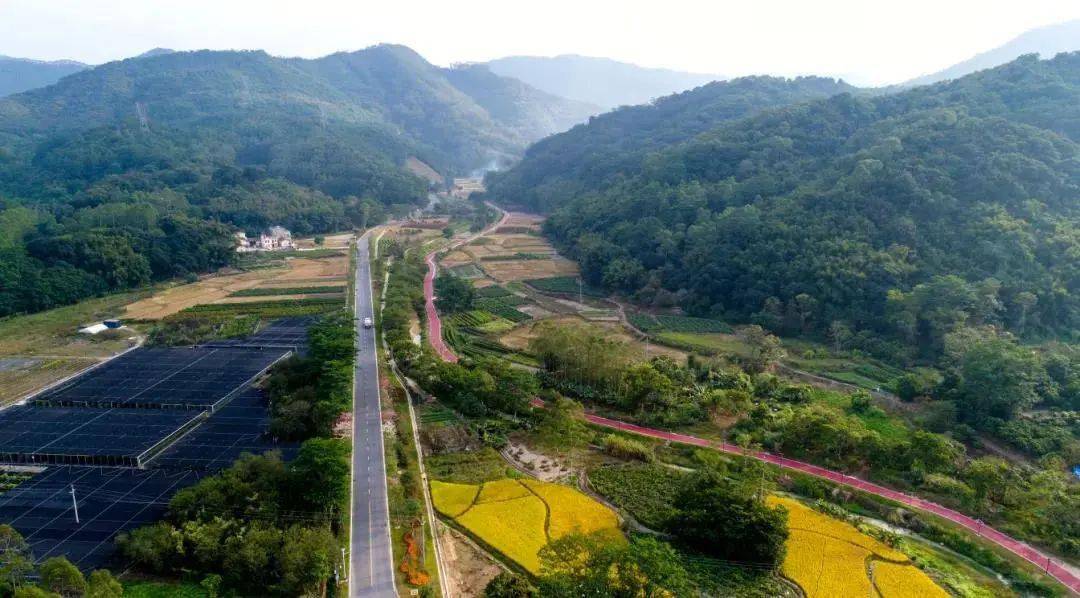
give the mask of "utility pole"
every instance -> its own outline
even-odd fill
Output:
[[[76,498],[74,485],[72,484],[70,488],[70,493],[72,497],[75,519],[76,523],[79,524],[80,522],[78,511],[77,501]]]
[[[583,281],[582,277],[578,276],[579,296],[579,304],[583,304]]]

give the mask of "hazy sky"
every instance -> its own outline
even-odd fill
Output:
[[[69,58],[95,63],[131,56],[156,46],[178,49],[264,49],[273,54],[310,57],[387,42],[406,44],[437,64],[483,60],[508,55],[550,55],[569,53],[608,57],[644,65],[720,74],[817,74],[843,76],[860,85],[896,82],[945,67],[1002,43],[1027,29],[1080,17],[1080,0],[876,0],[629,0],[550,0],[525,2],[512,0],[373,1],[357,0],[0,0],[0,54],[45,59]]]

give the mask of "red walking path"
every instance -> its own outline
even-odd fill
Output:
[[[980,521],[932,502],[848,475],[811,464],[760,451],[750,451],[738,446],[687,435],[640,426],[587,413],[584,419],[595,425],[658,439],[717,450],[727,453],[750,457],[786,469],[803,473],[873,494],[913,508],[928,512],[951,521],[988,540],[1041,568],[1076,594],[1080,596],[1080,577],[1048,555],[991,527]],[[500,221],[478,234],[426,255],[428,270],[424,283],[424,288],[429,339],[435,351],[445,361],[457,362],[458,358],[442,339],[440,318],[434,303],[434,280],[437,268],[435,261],[436,255],[471,241],[502,225],[510,215],[505,212]],[[543,407],[543,401],[534,399],[533,406]]]
[[[425,258],[428,268],[424,281],[425,307],[429,341],[435,351],[444,361],[455,362],[459,359],[445,343],[442,336],[441,320],[435,307],[434,282],[437,272],[436,255],[447,252],[468,243],[502,226],[510,216],[510,212],[504,211],[502,217],[495,223],[476,234],[456,242],[446,247],[430,252]]]
[[[738,446],[697,437],[644,427],[587,413],[584,418],[592,424],[653,438],[713,449],[728,453],[751,457],[783,468],[807,474],[873,494],[947,519],[973,532],[1036,565],[1070,589],[1075,594],[1080,594],[1080,577],[1064,566],[1054,561],[1050,556],[991,527],[982,522],[932,502],[887,488],[861,479],[807,463],[760,451],[750,451]],[[540,407],[544,404],[538,400],[533,402]]]

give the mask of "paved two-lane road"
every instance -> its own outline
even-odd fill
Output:
[[[357,242],[356,266],[355,311],[357,331],[357,353],[354,386],[352,474],[349,582],[350,596],[396,596],[394,584],[382,430],[377,357],[375,346],[375,330],[364,328],[362,322],[365,317],[374,319],[369,254],[369,230]]]

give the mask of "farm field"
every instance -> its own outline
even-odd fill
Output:
[[[269,301],[280,295],[287,299],[295,299],[307,296],[323,296],[322,290],[328,287],[343,287],[347,280],[349,259],[346,251],[330,251],[326,257],[291,257],[281,260],[278,265],[232,274],[212,275],[192,283],[173,286],[126,306],[124,317],[139,320],[158,320],[197,305],[219,303],[233,303],[247,301]],[[300,287],[311,287],[314,291],[310,294],[298,294]],[[282,290],[274,294],[274,289]]]
[[[87,335],[76,332],[84,325],[120,315],[124,305],[148,295],[153,291],[145,290],[110,295],[47,311],[0,320],[0,405],[17,400],[36,390],[80,371],[133,345],[139,332],[128,329],[105,332],[95,335]]]
[[[654,315],[643,313],[633,313],[627,315],[629,322],[636,328],[646,333],[663,332],[716,333],[733,333],[732,327],[723,321],[701,318],[671,315]]]
[[[531,573],[538,573],[540,566],[538,552],[550,541],[571,533],[602,534],[617,542],[623,540],[617,515],[605,506],[570,487],[534,480],[501,479],[477,485],[431,481],[431,490],[435,508],[444,516],[455,522],[479,540]]]
[[[823,598],[837,596],[861,596],[877,594],[883,598],[926,597],[948,597],[947,593],[938,586],[905,555],[860,532],[848,524],[820,513],[793,499],[780,497],[769,497],[768,503],[785,507],[789,514],[789,538],[786,546],[787,552],[782,568],[784,575],[799,585],[808,598]]]

